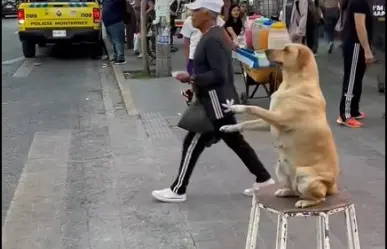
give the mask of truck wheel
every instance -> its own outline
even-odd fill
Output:
[[[35,57],[36,51],[36,45],[33,43],[27,41],[23,41],[22,44],[23,54],[26,58],[30,58]]]

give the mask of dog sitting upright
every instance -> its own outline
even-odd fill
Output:
[[[338,157],[333,136],[326,117],[326,103],[320,88],[317,64],[311,50],[306,46],[299,44],[288,44],[284,49],[276,50],[267,50],[266,54],[269,60],[282,66],[283,81],[278,90],[271,96],[270,111],[257,106],[233,105],[222,104],[234,113],[248,113],[260,119],[220,127],[221,132],[231,132],[247,130],[259,130],[270,126],[271,133],[275,138],[275,146],[278,153],[278,162],[276,168],[277,179],[283,187],[275,192],[276,197],[284,197],[299,196],[300,200],[296,202],[295,207],[302,208],[316,205],[325,200],[326,195],[338,193],[336,182],[339,172]]]

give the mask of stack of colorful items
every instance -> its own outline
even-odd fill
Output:
[[[246,25],[245,37],[246,43],[246,48],[239,49],[233,53],[233,57],[241,62],[249,68],[259,69],[260,68],[266,68],[271,66],[266,57],[264,51],[267,49],[279,49],[284,48],[286,44],[290,42],[290,38],[285,24],[281,22],[277,22],[265,17],[256,15],[250,17]]]

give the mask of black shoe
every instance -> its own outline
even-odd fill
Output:
[[[174,53],[178,51],[179,49],[175,47],[170,46],[172,47],[171,48],[170,47],[171,53]]]
[[[328,53],[331,54],[333,50],[334,46],[333,42],[330,42],[328,48]]]
[[[118,60],[114,61],[114,64],[117,65],[121,65],[126,63],[128,61],[124,60]]]

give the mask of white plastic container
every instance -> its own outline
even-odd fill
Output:
[[[291,40],[285,23],[281,22],[275,22],[277,23],[272,24],[269,31],[268,38],[268,48],[271,49],[283,49],[286,45],[287,44],[291,42]]]

